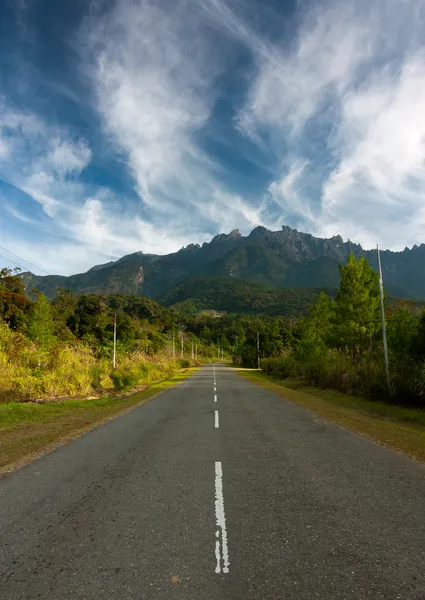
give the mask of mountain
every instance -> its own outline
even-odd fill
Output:
[[[359,245],[348,241],[344,242],[341,236],[323,239],[283,226],[280,231],[270,231],[262,227],[257,227],[247,236],[242,236],[239,230],[234,230],[229,234],[220,234],[201,245],[191,244],[175,253],[162,256],[139,252],[125,256],[116,261],[94,267],[85,273],[69,276],[36,276],[30,273],[23,273],[22,277],[29,290],[35,286],[49,297],[54,297],[58,286],[69,288],[78,293],[129,293],[158,298],[173,286],[189,278],[198,277],[227,277],[243,279],[265,286],[292,287],[307,286],[336,288],[339,284],[338,265],[345,262],[351,251],[357,257],[363,254],[368,260],[373,268],[377,268],[377,250],[365,250]],[[385,289],[390,295],[412,299],[425,299],[425,244],[398,252],[386,250],[381,253]]]
[[[267,287],[244,280],[231,277],[200,277],[187,279],[179,283],[157,299],[159,303],[183,313],[192,314],[211,309],[230,313],[249,314],[264,314],[274,316],[298,317],[307,314],[308,308],[317,298],[322,290],[332,297],[336,295],[336,290],[331,288],[303,287],[289,288]]]

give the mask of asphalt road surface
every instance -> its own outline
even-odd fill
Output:
[[[221,600],[404,599],[425,600],[425,466],[315,417],[309,412],[243,380],[229,368],[210,365],[166,393],[0,480],[0,600],[29,599],[56,600]]]

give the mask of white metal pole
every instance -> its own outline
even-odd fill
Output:
[[[389,366],[388,351],[386,331],[385,315],[384,308],[384,296],[383,281],[381,264],[379,247],[377,244],[377,248],[379,271],[379,278],[380,298],[382,318],[383,341],[384,347],[385,366],[386,370],[387,384],[390,391],[391,391],[390,382],[390,375]]]
[[[259,335],[259,331],[257,334],[257,361],[258,369],[260,369],[260,353],[259,355],[260,350]]]
[[[113,356],[113,367],[115,370],[116,362],[116,335],[117,331],[116,314],[114,314],[114,337]]]

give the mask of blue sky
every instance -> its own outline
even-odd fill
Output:
[[[108,1],[6,0],[0,4],[0,222],[2,264],[22,263],[5,248],[51,273],[70,274],[135,251],[168,254],[192,242],[202,243],[216,234],[238,228],[245,234],[258,225],[278,230],[283,224],[326,238],[338,234],[371,248],[375,244],[399,250],[425,240],[425,0],[335,0],[308,2],[213,0],[126,0]]]

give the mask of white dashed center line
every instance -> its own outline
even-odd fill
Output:
[[[217,396],[215,393],[214,398],[214,402],[217,403]]]
[[[215,415],[215,428],[219,428],[219,415],[217,410],[214,411]]]
[[[215,504],[216,526],[216,540],[215,545],[216,567],[215,571],[217,574],[222,573],[229,573],[229,561],[227,541],[227,535],[224,505],[222,476],[222,466],[221,462],[215,462]]]

